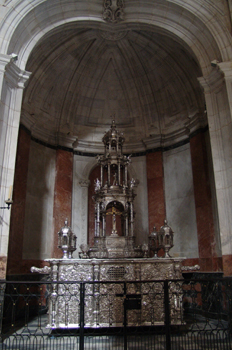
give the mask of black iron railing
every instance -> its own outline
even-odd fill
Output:
[[[86,281],[60,282],[12,282],[4,281],[0,282],[1,294],[0,306],[1,318],[1,341],[0,349],[34,350],[51,349],[61,350],[72,349],[80,350],[89,349],[147,349],[173,349],[212,349],[232,349],[232,278],[223,279],[195,280],[125,281],[84,282]]]

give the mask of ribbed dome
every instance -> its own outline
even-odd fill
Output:
[[[203,93],[197,79],[201,74],[199,66],[192,52],[187,46],[171,33],[162,31],[153,27],[142,30],[133,26],[124,30],[110,32],[91,28],[77,29],[73,23],[61,26],[50,32],[35,47],[28,61],[26,69],[32,73],[24,94],[21,122],[31,130],[33,136],[42,141],[55,145],[62,145],[82,151],[98,152],[102,147],[102,134],[110,127],[113,117],[119,130],[125,133],[126,140],[125,149],[129,151],[140,151],[145,149],[174,143],[188,136],[189,132],[205,124]]]

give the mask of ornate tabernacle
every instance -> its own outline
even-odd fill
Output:
[[[96,178],[95,185],[95,192],[94,196],[95,206],[95,228],[94,247],[90,248],[89,253],[89,258],[107,258],[142,257],[143,253],[141,248],[135,248],[134,219],[134,202],[135,194],[133,188],[138,181],[134,179],[129,180],[128,175],[128,166],[131,161],[131,157],[123,155],[123,144],[125,140],[122,133],[119,133],[113,120],[110,130],[104,136],[102,140],[104,144],[105,150],[104,154],[96,157],[101,170],[100,180]],[[106,219],[109,215],[112,219],[111,229],[108,236],[106,233]]]

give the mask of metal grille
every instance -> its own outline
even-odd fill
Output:
[[[108,275],[109,279],[113,281],[122,280],[124,279],[125,272],[125,268],[123,267],[110,267],[107,272],[107,277]]]
[[[1,300],[0,307],[2,324],[0,349],[35,350],[82,350],[86,349],[123,350],[131,349],[136,350],[159,350],[164,349],[171,350],[194,350],[205,349],[216,350],[232,349],[232,282],[231,278],[212,280],[195,280],[135,281],[85,282],[7,282],[1,283]]]

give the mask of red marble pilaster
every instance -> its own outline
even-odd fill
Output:
[[[155,152],[146,154],[147,174],[148,201],[149,232],[150,234],[154,226],[158,229],[163,225],[166,214],[165,206],[164,185],[163,160],[162,156],[162,152]]]
[[[22,272],[21,270],[23,247],[24,222],[25,218],[26,197],[27,183],[28,164],[29,160],[30,144],[30,134],[21,127],[19,130],[18,144],[16,161],[14,182],[13,191],[13,204],[11,210],[10,232],[9,235],[8,258],[7,269],[7,274],[17,274]]]
[[[72,189],[73,167],[73,153],[67,151],[61,150],[57,150],[56,155],[56,174],[54,192],[54,205],[53,209],[54,231],[54,236],[53,257],[58,258],[62,257],[62,251],[58,247],[58,233],[61,227],[64,226],[64,222],[67,217],[68,221],[68,225],[71,226],[71,221],[72,199]]]
[[[216,249],[216,244],[214,226],[212,204],[211,190],[208,173],[208,166],[207,153],[204,133],[199,133],[190,140],[192,167],[194,190],[196,214],[198,237],[199,261],[202,271],[221,271],[221,258],[217,256]]]

